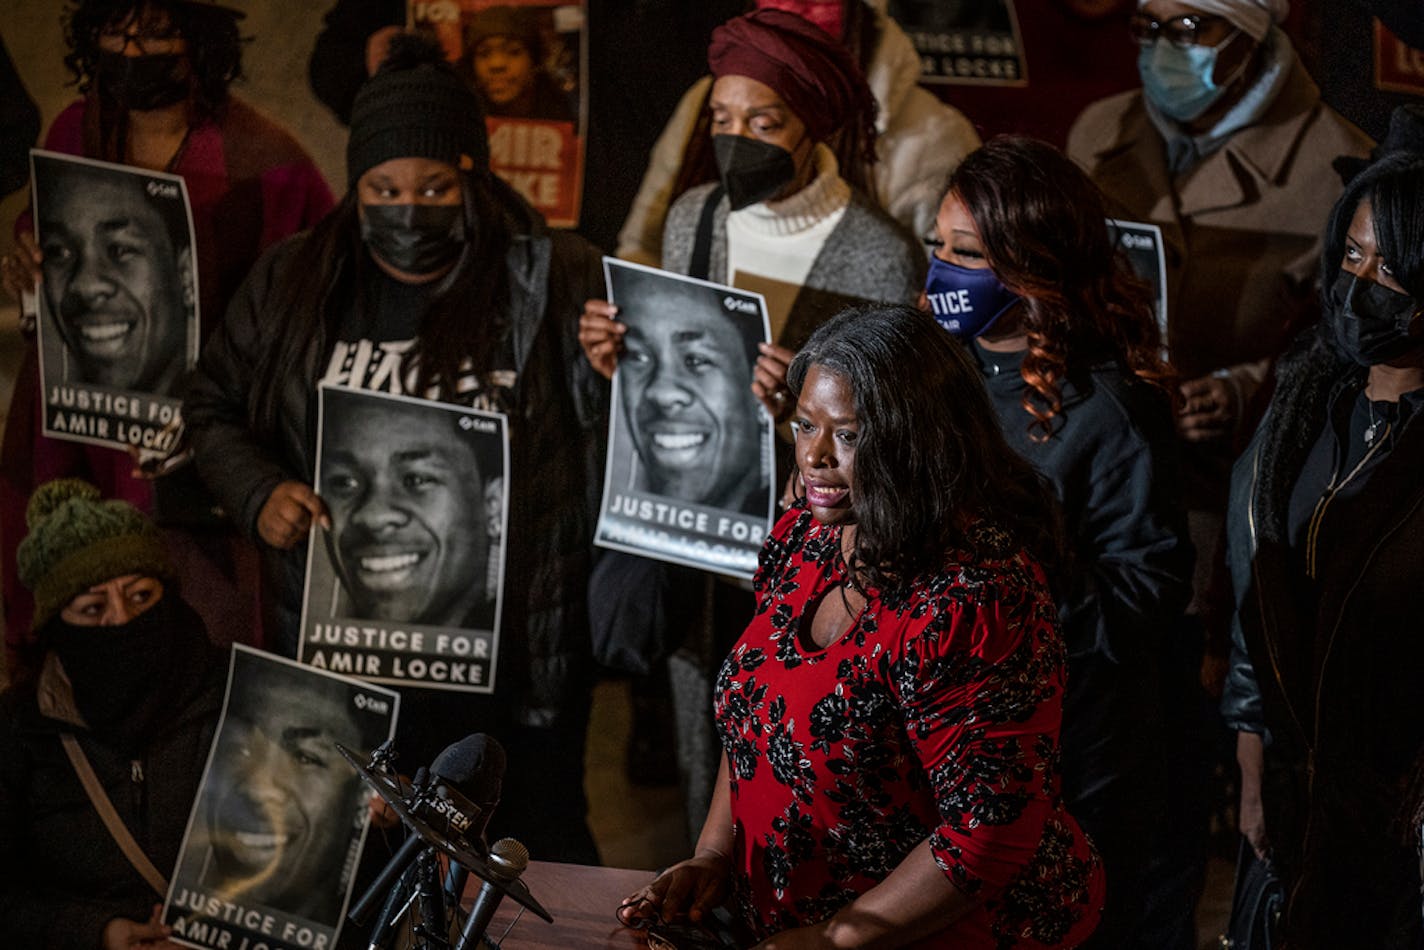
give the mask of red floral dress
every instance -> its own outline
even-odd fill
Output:
[[[845,578],[838,527],[822,525],[803,507],[782,517],[760,557],[755,618],[721,667],[715,689],[717,723],[729,763],[734,827],[734,885],[746,922],[761,936],[825,919],[887,876],[913,847],[929,837],[936,862],[956,888],[979,899],[978,907],[923,945],[963,948],[1072,947],[1091,935],[1102,905],[1105,881],[1095,851],[1061,801],[1058,753],[1065,661],[1055,605],[1039,565],[993,530],[980,530],[978,560],[947,556],[944,568],[899,597],[870,592],[867,605],[840,640],[820,649],[809,641],[810,614]]]

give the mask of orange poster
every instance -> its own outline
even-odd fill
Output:
[[[551,227],[572,228],[579,222],[587,109],[586,78],[586,8],[583,1],[555,3],[544,0],[414,0],[410,5],[411,27],[434,34],[448,57],[470,80],[485,108],[490,139],[492,169],[544,215]]]

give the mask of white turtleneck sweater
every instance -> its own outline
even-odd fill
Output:
[[[841,220],[852,196],[850,186],[839,176],[836,158],[828,147],[819,143],[813,155],[817,175],[807,186],[784,200],[759,203],[728,214],[726,226],[728,271],[727,282],[740,288],[761,293],[766,297],[773,339],[778,338],[796,297],[825,242]]]

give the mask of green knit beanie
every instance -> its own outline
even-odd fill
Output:
[[[57,479],[40,486],[32,495],[25,514],[29,531],[17,550],[19,580],[33,592],[35,603],[33,629],[39,631],[78,594],[116,577],[137,574],[172,582],[174,574],[157,526],[130,504],[117,500],[102,501],[98,488],[80,479]]]

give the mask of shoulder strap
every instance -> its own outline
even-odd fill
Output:
[[[720,202],[725,193],[725,187],[719,183],[709,193],[700,213],[689,268],[689,276],[705,280],[711,280],[709,275],[715,213]]]
[[[65,751],[91,802],[111,835],[131,864],[160,897],[166,897],[168,890],[168,882],[142,850],[116,811],[73,733],[65,732],[60,737]]]

